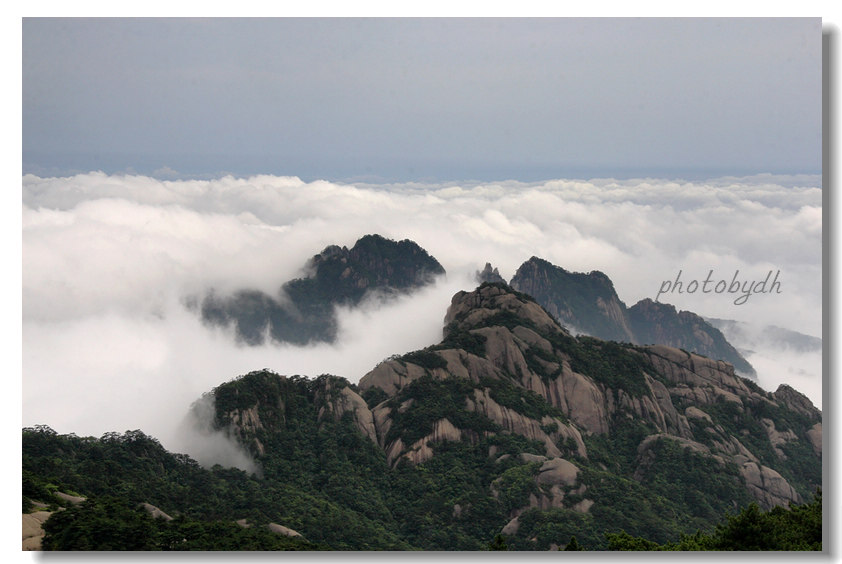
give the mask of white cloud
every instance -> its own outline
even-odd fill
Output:
[[[533,254],[569,270],[606,272],[627,305],[657,294],[660,284],[682,270],[685,278],[703,278],[710,271],[729,280],[737,269],[744,277],[761,278],[770,270],[781,270],[782,294],[754,296],[739,307],[724,295],[672,295],[661,300],[706,316],[760,322],[821,336],[821,177],[755,177],[694,182],[658,180],[557,180],[540,183],[346,185],[270,176],[174,181],[93,173],[66,178],[23,177],[23,424],[46,423],[60,431],[97,435],[107,431],[140,428],[164,441],[193,400],[223,381],[265,366],[281,374],[339,374],[354,382],[383,358],[437,342],[441,336],[441,323],[453,292],[473,286],[471,275],[489,260],[507,280]],[[223,292],[247,286],[275,294],[283,282],[298,275],[306,260],[330,243],[350,246],[366,232],[415,241],[444,264],[448,279],[413,297],[379,308],[373,302],[358,310],[340,312],[340,341],[334,346],[238,348],[224,332],[203,326],[181,303],[213,286]],[[782,364],[757,358],[761,383],[793,380],[815,399],[821,364],[806,363],[807,377],[798,372],[797,357]]]

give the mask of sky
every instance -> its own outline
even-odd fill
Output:
[[[489,260],[507,280],[533,254],[572,271],[604,271],[627,306],[657,295],[666,280],[726,280],[757,281],[779,271],[781,294],[756,294],[739,306],[727,294],[669,293],[659,300],[706,316],[775,325],[822,338],[821,20],[755,20],[144,20],[24,19],[22,29],[22,424],[49,424],[60,432],[96,435],[141,428],[178,452],[198,444],[176,431],[190,405],[211,388],[250,370],[269,368],[281,374],[337,374],[355,382],[382,359],[439,342],[446,308],[455,291],[473,289],[473,274]],[[336,345],[239,347],[227,332],[204,326],[184,303],[212,289],[222,293],[249,288],[275,293],[283,282],[300,274],[304,261],[331,243],[349,246],[368,232],[415,241],[438,259],[449,273],[433,287],[386,307],[374,300],[358,310],[340,310],[340,338]],[[788,382],[821,405],[821,354],[758,347],[750,357],[766,390]]]
[[[66,19],[24,18],[22,32],[22,127],[23,171],[45,176],[100,170],[110,173],[135,172],[165,178],[263,174],[294,175],[306,180],[360,181],[541,180],[558,178],[660,176],[694,178],[762,173],[821,173],[821,19],[596,18],[400,19]]]

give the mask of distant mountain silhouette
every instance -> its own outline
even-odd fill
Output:
[[[568,271],[540,258],[532,257],[521,265],[510,282],[513,288],[532,296],[560,322],[575,331],[603,339],[636,344],[662,344],[731,363],[740,374],[756,379],[756,372],[749,362],[731,345],[718,329],[693,312],[676,310],[674,306],[645,299],[629,308],[620,300],[610,279],[603,272],[595,271],[586,274]]]
[[[312,341],[332,342],[336,339],[337,325],[334,307],[338,305],[355,306],[370,292],[377,292],[384,296],[405,294],[431,283],[435,277],[446,273],[439,262],[413,241],[405,240],[397,242],[378,235],[365,235],[350,249],[333,245],[311,258],[305,268],[309,275],[284,283],[277,297],[255,290],[241,290],[230,296],[220,296],[212,293],[203,299],[200,306],[201,316],[206,323],[224,326],[234,325],[238,340],[249,345],[261,345],[268,339],[302,345]]]

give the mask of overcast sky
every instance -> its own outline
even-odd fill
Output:
[[[23,19],[23,171],[46,175],[95,170],[152,174],[161,177],[267,173],[336,180],[532,180],[567,177],[644,176],[699,178],[730,174],[821,172],[821,19],[688,19]]]

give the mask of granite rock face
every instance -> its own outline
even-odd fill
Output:
[[[749,493],[764,507],[803,499],[773,467],[759,463],[761,455],[754,453],[739,440],[749,429],[738,429],[736,435],[717,424],[706,410],[727,403],[744,412],[754,408],[786,408],[820,420],[820,413],[801,394],[785,389],[771,395],[736,374],[732,364],[666,346],[628,347],[626,353],[643,359],[641,379],[644,393],[613,387],[583,371],[563,344],[573,347],[576,340],[534,301],[500,284],[485,284],[473,292],[456,293],[445,317],[445,342],[452,340],[454,332],[479,337],[483,348],[472,352],[440,346],[431,353],[442,360],[429,368],[395,360],[379,365],[361,380],[360,389],[382,385],[388,394],[398,394],[401,387],[425,376],[441,379],[460,377],[479,385],[492,379],[505,381],[539,396],[566,417],[553,426],[553,434],[546,433],[549,420],[532,419],[494,401],[490,388],[476,388],[465,404],[469,411],[483,414],[507,432],[518,434],[543,443],[550,459],[560,459],[564,456],[554,444],[569,439],[579,456],[587,456],[586,444],[578,438],[593,434],[612,434],[619,414],[641,421],[656,431],[639,445],[638,478],[658,463],[651,446],[658,440],[669,440],[724,465],[734,463],[739,467]],[[815,442],[821,437],[814,424],[802,437],[782,423],[758,417],[757,428],[762,429],[769,446],[778,457],[783,456],[780,445],[804,442],[817,452]]]
[[[485,283],[472,292],[457,292],[445,314],[442,343],[380,362],[354,386],[337,377],[323,376],[307,386],[319,421],[347,421],[384,452],[388,466],[425,464],[443,443],[464,442],[474,445],[493,436],[520,436],[538,451],[520,451],[521,464],[534,464],[534,490],[520,509],[561,507],[580,512],[591,511],[597,501],[584,494],[593,484],[584,483],[579,468],[591,460],[590,444],[597,437],[627,436],[630,427],[647,431],[634,440],[629,477],[644,483],[660,469],[662,454],[676,448],[711,462],[711,471],[721,473],[721,479],[735,480],[764,508],[805,500],[809,488],[820,485],[821,451],[821,413],[802,395],[786,386],[771,394],[736,374],[733,365],[664,345],[645,346],[627,345],[586,337],[574,337],[531,297],[502,284]],[[279,395],[258,396],[254,405],[241,404],[222,418],[239,438],[259,456],[260,434],[283,431],[284,419],[284,390],[290,388],[282,376],[273,376],[285,382],[262,386],[280,389]],[[514,458],[493,446],[488,449],[489,458],[505,465]],[[805,482],[792,468],[816,469],[817,483]],[[794,477],[800,479],[801,492],[789,482]]]

